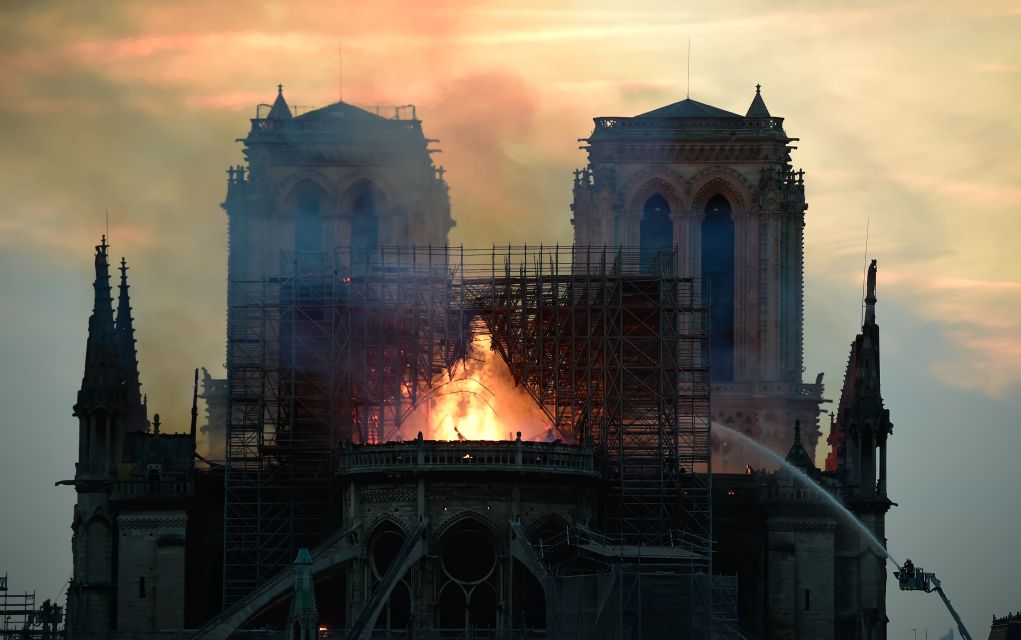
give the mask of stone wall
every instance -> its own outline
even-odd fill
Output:
[[[185,592],[185,533],[187,518],[184,510],[166,510],[122,513],[118,517],[118,553],[117,628],[122,631],[143,631],[180,628],[184,626]]]

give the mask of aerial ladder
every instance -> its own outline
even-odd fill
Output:
[[[904,591],[922,591],[929,593],[934,591],[938,593],[957,624],[960,634],[964,640],[973,640],[961,619],[943,590],[941,586],[941,581],[932,573],[925,572],[921,567],[915,567],[911,560],[907,559],[902,567],[894,575],[898,580],[900,589]]]

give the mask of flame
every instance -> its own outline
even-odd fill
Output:
[[[473,440],[513,440],[519,431],[523,440],[554,440],[552,422],[522,387],[518,386],[502,357],[493,348],[489,335],[476,335],[473,339],[470,355],[457,371],[453,379],[436,387],[419,409],[412,414],[408,422],[424,422],[423,434],[427,439],[454,441]]]

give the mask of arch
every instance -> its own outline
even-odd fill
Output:
[[[563,515],[553,513],[544,515],[531,524],[526,530],[527,535],[534,545],[546,531],[555,531],[561,533],[565,532],[571,525]]]
[[[329,194],[318,181],[307,178],[296,183],[290,190],[285,200],[285,209],[294,220],[294,250],[298,253],[317,253],[322,251],[323,221],[324,216],[329,209]]]
[[[499,537],[493,535],[491,527],[484,519],[469,513],[465,513],[446,525],[437,537],[439,592],[436,611],[438,626],[446,629],[495,628],[498,620],[498,589],[500,574],[500,550]]]
[[[622,191],[624,203],[629,214],[635,217],[641,217],[644,205],[650,196],[659,193],[665,200],[673,213],[685,210],[683,183],[678,176],[660,167],[653,167],[638,172],[628,180]]]
[[[467,610],[468,625],[473,629],[491,629],[497,627],[498,613],[498,598],[497,589],[490,583],[481,583],[471,589]]]
[[[441,567],[446,575],[462,584],[471,584],[480,583],[488,579],[497,569],[499,557],[499,549],[485,525],[474,518],[463,518],[454,527],[448,527],[439,541],[439,558]]]
[[[712,380],[724,382],[734,380],[735,310],[735,241],[733,211],[732,205],[725,196],[718,193],[708,200],[702,212],[701,237],[701,280],[708,283],[710,307],[710,371]]]
[[[512,614],[512,625],[518,629],[546,629],[546,595],[544,586],[530,570],[516,558],[513,562],[512,591],[512,600],[515,604],[514,610]]]
[[[85,579],[89,582],[101,582],[111,579],[112,565],[112,547],[113,543],[112,534],[113,527],[108,517],[104,514],[96,512],[87,522],[85,528]]]
[[[252,592],[227,609],[216,615],[190,636],[197,640],[225,639],[245,623],[254,619],[285,601],[289,595],[293,586],[293,573],[288,570],[282,570],[272,576]],[[318,576],[333,568],[342,566],[363,555],[364,549],[357,534],[361,529],[360,523],[332,535],[316,549],[312,551],[312,575]],[[416,551],[416,559],[422,556],[421,551]]]
[[[387,630],[402,630],[411,628],[412,610],[412,597],[410,588],[404,580],[400,580],[394,586],[387,603],[377,618],[375,628]]]
[[[347,174],[337,181],[337,197],[338,211],[342,214],[349,209],[349,197],[354,189],[366,184],[371,186],[379,197],[384,209],[388,209],[395,205],[387,194],[395,194],[395,200],[401,191],[394,188],[392,183],[381,173],[372,169],[358,168]]]
[[[728,200],[735,215],[746,211],[752,201],[753,187],[744,176],[732,168],[723,166],[714,166],[706,169],[693,176],[689,182],[689,191],[693,194],[691,202],[691,208],[694,213],[702,215],[711,198],[717,195],[722,195]]]
[[[340,204],[340,210],[341,214],[349,217],[351,233],[350,245],[353,249],[370,250],[380,246],[380,218],[387,209],[387,200],[383,191],[371,180],[367,178],[360,178],[351,183],[344,192]]]
[[[436,611],[437,627],[441,629],[459,629],[465,627],[467,623],[467,598],[465,592],[458,584],[451,582],[443,586],[437,598]]]
[[[297,186],[303,183],[311,182],[327,194],[323,211],[324,216],[333,215],[337,209],[337,205],[339,198],[338,192],[335,184],[328,176],[319,171],[308,169],[301,169],[285,177],[279,184],[275,192],[275,207],[284,217],[292,217],[295,212],[288,207],[288,201]]]
[[[371,570],[377,579],[381,579],[396,558],[401,547],[407,539],[407,533],[401,525],[391,518],[385,517],[376,523],[369,534],[365,539],[365,555]]]
[[[671,217],[672,212],[666,199],[657,191],[649,197],[643,205],[639,228],[640,267],[642,272],[650,272],[656,270],[657,264],[661,264],[664,259],[668,260],[673,251],[674,240],[673,235],[673,223]]]
[[[479,525],[487,532],[497,549],[499,553],[504,553],[506,545],[506,540],[504,536],[492,521],[477,511],[470,509],[465,509],[459,511],[446,520],[441,526],[437,527],[432,537],[434,541],[434,547],[452,529],[468,519]]]

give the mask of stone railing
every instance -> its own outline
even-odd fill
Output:
[[[112,483],[111,498],[129,498],[159,496],[191,496],[194,492],[193,483],[187,480],[161,480],[157,481],[138,480],[134,481],[117,481]]]
[[[595,117],[595,132],[606,131],[637,130],[731,130],[754,134],[759,133],[782,133],[783,118],[695,118],[641,117]]]
[[[338,474],[345,475],[406,470],[423,471],[494,471],[498,470],[578,475],[597,475],[591,449],[579,446],[551,443],[520,441],[464,441],[460,442],[428,441],[421,439],[417,441],[354,446],[344,449],[339,455]]]
[[[767,396],[786,396],[794,398],[821,398],[823,391],[823,385],[811,383],[765,382],[712,382],[712,393],[722,395],[737,394],[744,395],[749,393]]]

